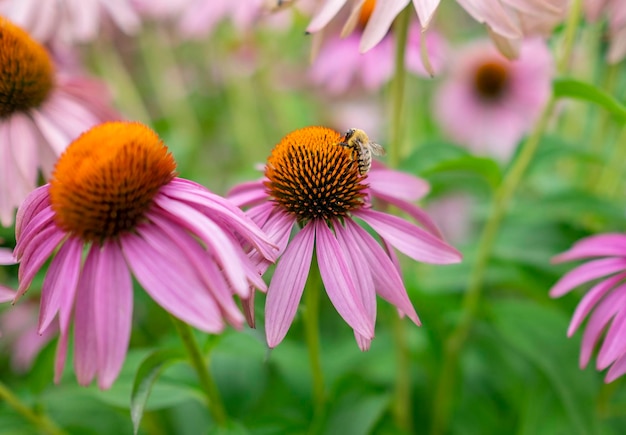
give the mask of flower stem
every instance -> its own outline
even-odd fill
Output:
[[[325,402],[325,393],[323,373],[320,357],[319,321],[320,301],[320,290],[321,284],[317,267],[317,262],[314,260],[312,273],[309,274],[309,282],[305,290],[305,298],[306,310],[304,318],[304,325],[312,376],[312,385],[314,405],[314,420],[318,420],[323,413]]]
[[[537,149],[541,138],[546,129],[555,105],[555,98],[551,97],[544,108],[532,132],[523,144],[519,153],[495,194],[491,212],[479,239],[475,263],[470,274],[468,287],[462,302],[462,318],[444,344],[443,362],[435,392],[433,418],[431,433],[435,435],[446,433],[447,429],[455,381],[457,362],[461,351],[469,335],[470,329],[479,307],[487,267],[500,225],[515,192],[522,180],[525,172]],[[573,0],[564,35],[562,56],[557,65],[558,74],[564,73],[569,61],[581,13],[581,0]]]
[[[405,67],[405,57],[412,6],[408,5],[398,16],[394,24],[395,50],[395,64],[391,95],[391,117],[390,144],[388,156],[388,165],[393,168],[399,165],[403,138],[406,72]],[[411,404],[411,387],[409,354],[407,340],[406,322],[394,314],[393,334],[396,360],[396,372],[394,393],[393,412],[396,425],[406,433],[412,433]]]
[[[64,435],[67,433],[56,426],[47,416],[35,413],[32,409],[25,405],[5,384],[0,381],[0,400],[3,400],[9,406],[31,423],[38,428],[38,432],[53,435]]]
[[[404,114],[406,70],[405,69],[405,56],[411,12],[409,5],[399,14],[394,25],[395,48],[394,77],[393,78],[391,92],[391,117],[390,144],[388,152],[388,162],[390,167],[397,167],[399,163],[403,137],[402,138]]]
[[[203,390],[207,399],[207,406],[217,426],[224,427],[228,421],[228,417],[219,392],[213,378],[208,369],[208,361],[206,361],[193,334],[191,327],[187,324],[171,315],[171,317],[177,332],[181,339],[187,351],[191,363],[196,372]]]

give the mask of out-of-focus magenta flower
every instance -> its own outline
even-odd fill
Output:
[[[624,59],[626,55],[626,3],[622,0],[585,0],[584,5],[586,16],[591,21],[597,21],[603,14],[606,15],[609,21],[609,35],[611,42],[609,50],[607,54],[607,61],[611,63],[617,63]]]
[[[461,260],[461,254],[435,234],[436,228],[422,210],[408,202],[424,194],[429,187],[426,183],[409,175],[383,169],[374,169],[362,176],[351,150],[341,145],[342,134],[324,127],[307,127],[293,132],[284,137],[274,149],[267,161],[264,179],[236,187],[231,193],[233,201],[241,206],[252,206],[247,212],[279,246],[281,256],[268,289],[265,310],[267,344],[272,348],[281,342],[293,321],[309,272],[314,250],[327,294],[340,315],[353,330],[359,347],[366,350],[374,336],[377,294],[394,305],[418,325],[419,319],[408,297],[393,255],[394,248],[416,260],[436,264],[456,263]],[[401,218],[372,209],[371,197],[404,208],[426,226],[425,230]],[[377,233],[382,241],[382,247],[356,220],[363,221]],[[294,226],[300,230],[290,241],[290,235]],[[267,268],[267,263],[256,261],[260,269]]]
[[[508,57],[516,56],[516,43],[524,37],[546,32],[561,21],[565,12],[567,0],[545,0],[541,1],[531,0],[456,0],[477,22],[486,24],[490,32],[495,38],[497,45]],[[362,35],[360,48],[362,52],[370,50],[382,40],[388,32],[395,17],[409,4],[410,0],[377,0],[371,17]],[[315,14],[307,29],[310,33],[315,33],[325,28],[349,0],[325,0]],[[428,27],[441,0],[413,0],[413,4],[423,28]],[[352,10],[351,17],[356,17],[364,1],[355,1],[351,3]],[[350,20],[346,26],[350,25]]]
[[[555,257],[552,262],[558,263],[592,258],[593,259],[575,268],[563,276],[550,290],[550,296],[559,297],[582,285],[599,279],[585,295],[576,309],[567,332],[568,336],[572,336],[589,314],[590,316],[583,335],[580,362],[581,369],[586,367],[597,345],[602,341],[597,357],[596,366],[597,370],[603,370],[610,366],[604,382],[611,382],[626,373],[626,234],[612,233],[588,237],[579,241],[569,250]]]
[[[35,359],[43,347],[51,341],[58,332],[58,324],[52,324],[44,331],[40,334],[37,327],[37,316],[38,304],[31,300],[24,303],[17,304],[5,312],[0,317],[0,330],[3,334],[3,342],[7,343],[10,350],[11,362],[12,369],[18,373],[25,373],[29,371]],[[16,296],[13,291],[11,300]]]
[[[62,64],[54,65],[47,51],[20,28],[0,17],[0,118],[0,224],[7,226],[13,224],[14,210],[37,185],[38,170],[42,171],[45,177],[49,176],[55,161],[71,140],[90,127],[102,121],[117,118],[117,114],[110,108],[110,95],[102,82],[76,75],[73,69],[68,73]]]
[[[378,89],[392,78],[394,72],[395,42],[392,34],[388,34],[380,43],[366,53],[359,53],[359,45],[362,32],[358,30],[343,38],[338,35],[328,37],[317,55],[310,71],[311,80],[315,83],[324,86],[330,93],[335,94],[345,92],[356,84],[361,84],[366,90],[374,90]],[[415,24],[410,29],[405,62],[407,71],[425,77],[430,75],[423,66],[420,53],[420,38],[425,37],[428,54],[435,75],[443,68],[445,53],[445,44],[440,35],[434,31],[422,36],[419,25]]]
[[[550,51],[544,42],[539,39],[533,39],[523,42],[520,58],[513,61],[506,59],[487,41],[476,42],[459,50],[455,61],[450,67],[450,75],[438,90],[434,100],[434,111],[439,124],[449,136],[461,144],[466,144],[476,152],[494,155],[501,159],[507,159],[512,153],[516,144],[535,122],[550,95],[554,67]]]
[[[79,384],[88,385],[95,376],[101,389],[110,387],[120,370],[125,357],[130,336],[133,302],[131,273],[155,301],[176,317],[206,332],[219,333],[227,323],[240,327],[245,321],[233,299],[234,294],[247,298],[250,293],[249,285],[264,288],[263,280],[254,270],[239,243],[239,238],[258,249],[259,255],[269,261],[276,259],[275,248],[261,230],[234,205],[193,182],[175,177],[175,163],[167,148],[153,131],[139,123],[111,122],[94,127],[72,142],[56,164],[51,182],[33,191],[17,212],[15,256],[20,263],[17,299],[28,289],[36,273],[52,255],[42,287],[39,332],[46,330],[58,312],[60,332],[54,379],[58,381],[64,367],[70,322],[74,318],[74,366]]]
[[[140,25],[139,19],[128,0],[0,0],[0,13],[28,31],[37,41],[48,42],[56,38],[66,43],[79,42],[87,42],[95,39],[100,33],[107,21],[113,23],[126,33],[132,33],[138,30]]]

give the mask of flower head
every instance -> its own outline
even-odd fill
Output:
[[[176,317],[206,332],[219,333],[228,322],[238,328],[245,321],[233,300],[233,293],[245,298],[250,294],[249,285],[265,286],[239,245],[238,237],[255,247],[263,258],[272,261],[275,257],[274,248],[257,226],[232,204],[195,183],[176,177],[174,160],[163,143],[153,131],[139,123],[113,122],[97,126],[77,138],[60,157],[50,182],[31,193],[18,211],[15,254],[20,263],[18,297],[26,291],[36,273],[53,254],[42,288],[39,331],[44,331],[58,312],[61,335],[58,348],[55,379],[59,379],[64,365],[70,322],[74,317],[75,353],[74,364],[79,384],[87,385],[96,375],[100,388],[108,388],[116,378],[125,357],[131,330],[132,304],[132,274],[154,300]]]
[[[568,336],[572,336],[587,316],[590,316],[583,335],[580,362],[581,369],[587,365],[597,344],[603,340],[598,353],[596,366],[599,371],[610,367],[605,379],[606,382],[610,382],[626,373],[626,247],[626,235],[617,233],[592,236],[578,241],[571,249],[555,257],[553,261],[558,263],[562,262],[594,258],[565,274],[550,290],[550,296],[559,297],[582,285],[599,279],[585,295],[576,309],[568,329]]]
[[[109,95],[101,83],[71,74],[67,74],[61,66],[54,64],[47,51],[24,31],[0,16],[0,115],[0,195],[0,224],[7,226],[13,224],[14,210],[36,186],[39,168],[48,177],[57,158],[70,141],[88,128],[104,120],[116,118],[116,114],[108,106]]]
[[[450,75],[438,91],[434,101],[436,118],[446,133],[461,144],[466,144],[478,152],[492,154],[504,159],[509,157],[517,143],[537,119],[550,94],[553,65],[552,57],[545,43],[537,39],[523,42],[520,58],[514,61],[508,60],[495,50],[488,41],[473,44],[458,52],[456,62],[450,67]]]
[[[460,254],[429,230],[437,231],[430,221],[407,205],[407,201],[423,193],[423,183],[405,174],[396,176],[375,168],[362,176],[351,150],[341,145],[342,134],[324,127],[308,127],[293,132],[284,137],[274,149],[268,159],[264,180],[239,186],[232,190],[232,200],[241,205],[254,205],[247,212],[277,243],[282,254],[268,289],[265,311],[267,342],[273,348],[282,341],[294,318],[310,268],[314,249],[327,294],[339,313],[354,331],[360,348],[367,349],[374,334],[377,294],[393,304],[418,325],[419,319],[407,295],[391,251],[395,248],[416,260],[439,264],[460,262]],[[425,230],[401,218],[372,209],[371,197],[378,197],[385,202],[401,205],[429,227]],[[361,219],[376,232],[382,241],[383,246],[356,222]],[[289,241],[292,230],[296,223],[300,231]],[[267,262],[257,261],[261,268],[268,266]],[[398,189],[392,193],[387,191],[390,187]]]
[[[8,18],[29,31],[34,38],[43,42],[59,39],[64,42],[86,42],[95,39],[102,29],[105,21],[111,21],[122,30],[127,33],[135,32],[140,26],[139,20],[131,5],[130,0],[117,0],[113,2],[109,0],[84,0],[79,2],[68,0],[48,0],[44,1],[36,0],[0,0],[0,14]]]

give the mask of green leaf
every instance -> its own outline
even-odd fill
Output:
[[[556,79],[553,83],[553,88],[554,96],[558,98],[571,98],[596,104],[602,107],[615,116],[620,123],[626,123],[626,106],[605,91],[594,86],[588,83],[572,79]]]
[[[130,404],[131,418],[133,423],[134,433],[137,434],[147,400],[153,385],[164,368],[173,363],[178,361],[183,358],[180,350],[157,350],[145,358],[137,370],[133,385],[131,396],[131,406]]]
[[[502,179],[502,173],[498,165],[493,159],[489,158],[468,155],[440,162],[423,173],[426,176],[437,173],[446,172],[464,172],[477,175],[482,178],[494,189],[499,185]]]

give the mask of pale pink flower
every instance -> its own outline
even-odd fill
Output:
[[[593,286],[582,299],[575,311],[567,332],[568,336],[572,336],[589,314],[582,340],[580,360],[581,369],[586,367],[597,345],[600,346],[595,367],[600,371],[610,367],[604,382],[611,382],[626,373],[626,235],[619,233],[611,233],[587,237],[577,242],[567,251],[553,258],[555,263],[593,258],[565,274],[550,290],[550,296],[559,297],[584,284],[594,282]]]
[[[585,0],[584,3],[585,12],[588,20],[593,21],[598,21],[603,14],[607,16],[609,23],[609,35],[611,42],[609,50],[607,54],[607,61],[611,63],[617,63],[624,59],[626,55],[626,2],[622,0]]]
[[[509,56],[515,56],[516,43],[524,37],[546,32],[561,21],[565,12],[567,0],[456,0],[477,22],[486,24],[491,33],[495,38],[499,48]],[[370,19],[362,35],[360,48],[362,52],[368,51],[380,42],[388,32],[396,16],[409,4],[410,0],[377,0]],[[346,26],[350,28],[350,21],[359,14],[360,7],[372,0],[324,0],[313,17],[307,29],[310,33],[316,33],[326,27],[346,4],[350,5],[352,12]],[[412,0],[413,5],[423,28],[428,27],[441,0]]]
[[[366,175],[360,175],[357,162],[349,149],[340,145],[342,134],[324,127],[308,127],[290,133],[274,148],[265,168],[265,179],[237,186],[231,193],[233,201],[240,206],[252,206],[247,212],[277,244],[282,255],[277,265],[268,290],[265,308],[265,326],[268,345],[273,348],[281,342],[293,321],[309,272],[314,250],[327,294],[340,315],[353,330],[359,347],[366,350],[374,336],[377,294],[394,305],[419,326],[419,319],[408,297],[395,259],[394,248],[416,260],[436,264],[457,263],[462,256],[436,234],[438,230],[422,210],[409,202],[422,196],[429,189],[426,183],[410,175],[382,169],[373,169]],[[371,203],[371,197],[402,208],[427,228],[423,229],[406,220],[374,209]],[[363,221],[376,232],[382,241],[382,246],[356,220]],[[259,270],[267,269],[267,262],[256,259]],[[290,241],[290,234],[294,228],[300,229]]]
[[[131,332],[133,275],[154,300],[173,315],[205,332],[220,333],[227,322],[239,328],[245,321],[232,296],[249,297],[250,285],[264,288],[264,283],[239,244],[239,238],[258,249],[258,255],[270,261],[276,258],[275,248],[260,229],[234,205],[193,182],[175,177],[175,161],[154,131],[138,123],[112,122],[94,127],[75,140],[57,161],[51,182],[33,191],[17,212],[15,255],[20,263],[17,299],[26,292],[39,269],[52,257],[42,286],[39,332],[46,330],[58,313],[60,334],[55,367],[55,381],[59,380],[65,362],[70,322],[74,319],[74,365],[78,383],[88,385],[97,376],[99,388],[109,388],[117,376],[125,358]]]
[[[0,248],[0,265],[11,265],[16,263],[12,250],[5,248]],[[14,299],[15,295],[14,290],[0,284],[0,303],[8,302]]]
[[[0,14],[6,17],[25,29],[36,39],[43,42],[48,42],[53,39],[59,39],[65,42],[84,42],[91,41],[98,37],[106,23],[111,22],[126,33],[135,33],[141,25],[139,19],[132,7],[129,0],[0,0]]]
[[[25,303],[21,303],[14,306],[2,314],[0,318],[0,329],[3,333],[3,340],[8,346],[11,359],[11,366],[14,371],[18,373],[25,373],[29,371],[35,359],[43,347],[47,345],[58,333],[58,326],[52,323],[43,333],[39,333],[37,325],[37,318],[38,304],[34,301],[30,300]],[[15,298],[15,294],[13,291],[11,299]]]
[[[455,62],[450,67],[450,75],[437,91],[434,100],[434,113],[443,130],[452,138],[461,144],[468,145],[476,152],[495,156],[503,160],[508,159],[517,143],[536,121],[550,95],[554,67],[550,51],[544,42],[538,39],[523,42],[519,60],[512,61],[505,58],[487,41],[473,43],[460,50],[455,57]]]
[[[310,77],[313,82],[323,86],[332,94],[342,93],[359,84],[367,90],[372,91],[378,89],[392,78],[394,72],[395,42],[392,34],[388,34],[380,43],[366,53],[359,53],[361,31],[355,31],[345,38],[341,38],[337,35],[328,37],[316,57],[310,71]],[[420,52],[420,38],[425,37],[429,58],[436,74],[440,71],[444,63],[445,44],[439,34],[432,32],[422,36],[418,25],[413,25],[410,29],[405,62],[406,70],[419,76],[425,77],[429,75],[422,63]]]
[[[71,140],[90,127],[105,120],[114,119],[117,115],[110,106],[110,95],[102,82],[74,74],[74,69],[68,73],[62,65],[54,65],[46,50],[21,29],[0,16],[0,57],[4,60],[0,65],[0,224],[7,226],[13,224],[14,210],[37,185],[39,170],[47,179],[57,158]]]

